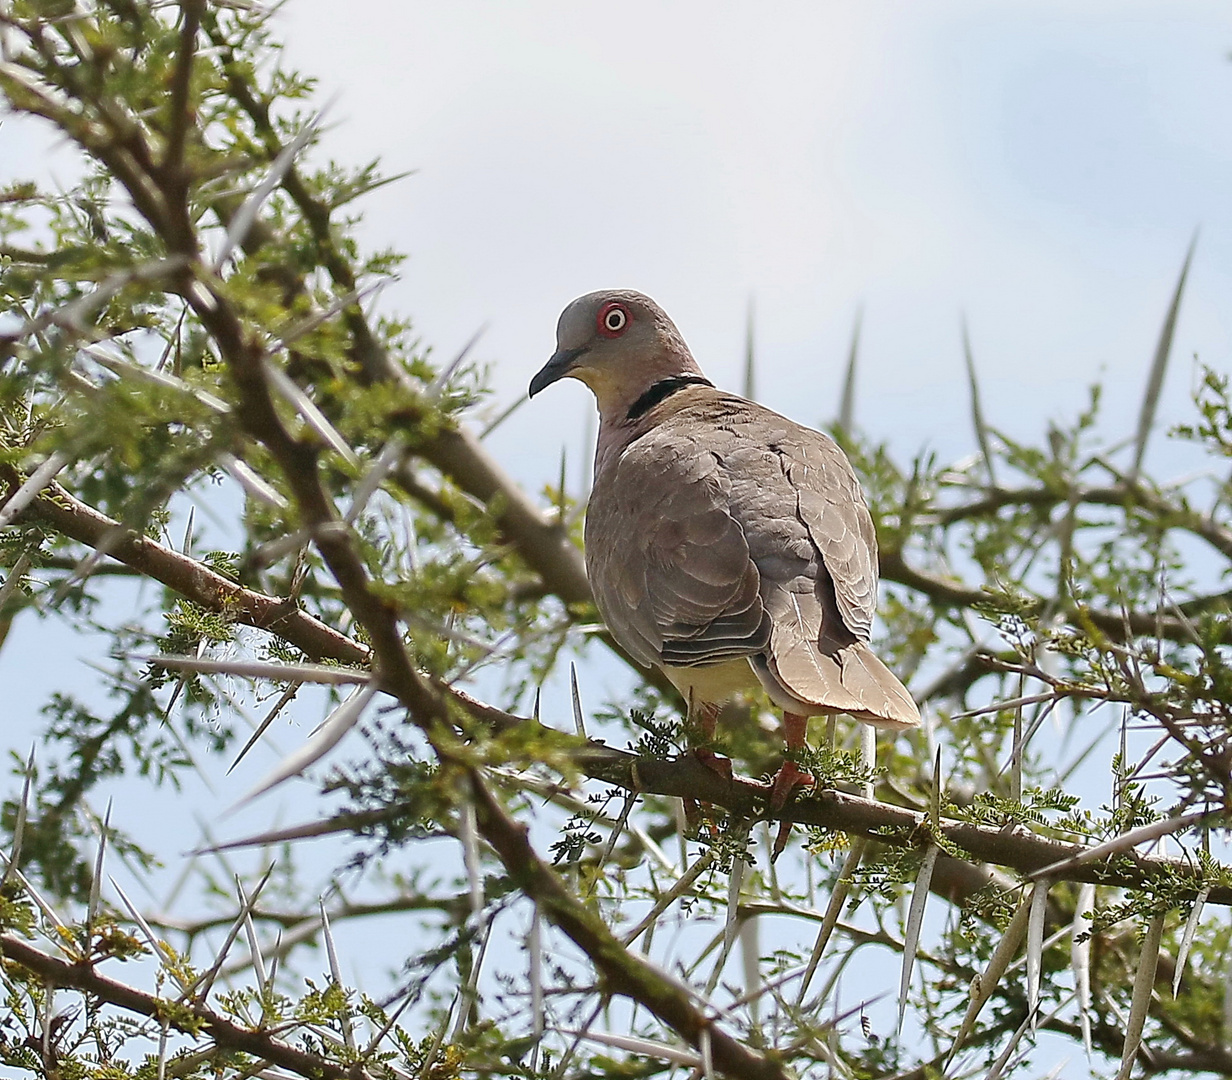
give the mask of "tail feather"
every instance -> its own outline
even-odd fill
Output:
[[[865,641],[857,641],[839,652],[842,687],[863,704],[863,709],[850,715],[880,727],[896,730],[920,725],[920,715],[918,707],[903,684],[875,654]]]
[[[773,701],[787,709],[797,710],[806,715],[841,712],[878,727],[895,730],[917,726],[920,722],[919,710],[906,688],[863,640],[855,640],[826,647],[794,635],[786,640],[775,634],[767,653],[752,665]]]

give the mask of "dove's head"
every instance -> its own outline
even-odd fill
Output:
[[[602,416],[622,416],[647,389],[665,378],[702,375],[680,334],[665,312],[650,298],[632,290],[609,290],[591,293],[574,300],[564,310],[557,325],[557,351],[531,381],[528,393],[532,396],[566,375],[581,380],[594,392]]]

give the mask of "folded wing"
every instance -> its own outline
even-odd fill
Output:
[[[846,712],[872,723],[902,728],[919,722],[918,710],[903,686],[867,646],[876,604],[877,564],[875,531],[858,483],[844,455],[832,440],[740,398],[702,387],[683,394],[633,438],[597,479],[587,517],[587,562],[599,609],[619,642],[645,663],[687,666],[747,657],[775,703],[798,713]]]

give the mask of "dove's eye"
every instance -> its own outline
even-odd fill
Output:
[[[622,304],[612,302],[605,305],[600,311],[598,317],[598,328],[600,332],[609,337],[617,336],[626,328],[629,322],[629,315],[627,310]]]

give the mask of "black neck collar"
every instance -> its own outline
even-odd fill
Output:
[[[713,383],[701,375],[689,375],[663,379],[651,385],[630,407],[625,421],[633,421],[648,412],[653,407],[681,389],[691,385],[703,385],[713,387]]]

